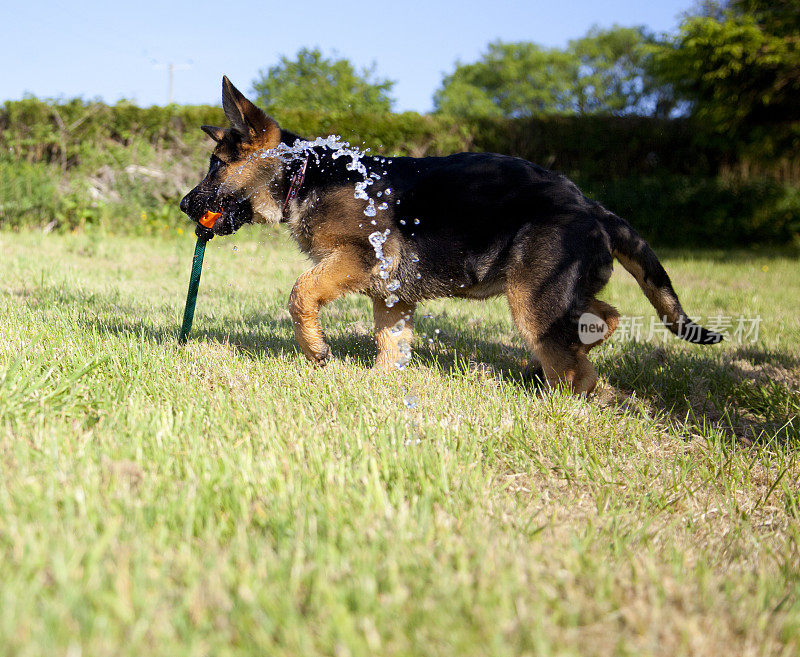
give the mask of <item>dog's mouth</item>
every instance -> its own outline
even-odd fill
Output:
[[[213,226],[213,232],[217,235],[228,235],[235,232],[244,225],[252,222],[253,215],[250,203],[247,199],[242,199],[225,205],[218,210],[222,214],[217,219]]]
[[[215,211],[220,213],[210,230],[216,235],[227,235],[235,232],[236,228],[232,219],[231,213],[224,208],[221,207]]]
[[[197,225],[197,232],[204,232],[208,235],[214,235],[223,236],[232,234],[244,225],[252,222],[252,213],[248,201],[244,200],[209,209],[199,218],[192,218]]]
[[[180,202],[180,209],[194,222],[198,225],[197,232],[205,232],[206,236],[215,235],[229,235],[235,232],[245,224],[253,222],[253,212],[251,203],[248,198],[229,197],[221,199],[215,195],[197,193],[193,191]],[[214,219],[212,215],[217,215]]]

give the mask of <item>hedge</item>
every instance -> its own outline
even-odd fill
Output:
[[[642,117],[568,116],[513,120],[476,118],[465,121],[443,116],[408,113],[381,115],[323,114],[294,109],[275,116],[284,127],[307,137],[336,134],[360,147],[384,154],[425,156],[468,150],[498,152],[522,157],[575,178],[585,192],[630,221],[652,242],[669,245],[700,244],[713,246],[795,242],[800,234],[800,130],[797,125],[762,132],[751,144],[735,143],[691,120],[661,120]],[[179,198],[200,179],[211,145],[198,126],[205,124],[226,125],[221,108],[209,106],[138,107],[126,102],[111,105],[77,99],[57,103],[28,98],[3,104],[0,117],[0,226],[56,225],[67,229],[99,223],[111,230],[156,232],[178,228],[184,221],[177,208]]]

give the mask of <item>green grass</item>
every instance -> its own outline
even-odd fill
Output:
[[[591,353],[602,379],[597,395],[585,400],[554,391],[542,394],[518,376],[526,358],[501,299],[479,303],[436,300],[419,309],[414,361],[406,371],[390,375],[372,373],[371,311],[365,299],[353,296],[334,303],[322,315],[337,360],[321,371],[304,362],[293,339],[285,301],[304,260],[283,236],[253,230],[209,243],[192,336],[185,349],[176,345],[194,243],[192,236],[166,239],[0,232],[0,655],[710,655],[784,655],[800,653],[800,433],[799,269],[793,254],[673,252],[663,259],[691,315],[762,316],[758,343],[700,348],[677,341],[613,342]],[[654,314],[630,277],[617,272],[606,297],[627,315]]]

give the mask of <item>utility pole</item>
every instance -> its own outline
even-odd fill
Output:
[[[186,64],[175,64],[172,62],[165,64],[161,63],[154,59],[151,59],[152,68],[162,70],[166,69],[168,74],[168,105],[174,104],[174,73],[177,71],[192,69],[193,63],[190,59]]]
[[[173,101],[174,76],[174,66],[171,61],[168,65],[169,90],[168,93],[168,104],[172,105]]]

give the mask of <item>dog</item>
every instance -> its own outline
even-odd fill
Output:
[[[196,222],[209,210],[223,213],[211,229],[215,235],[228,235],[247,223],[286,224],[293,238],[315,265],[298,277],[288,301],[295,335],[303,354],[313,363],[324,366],[331,354],[319,322],[320,307],[347,293],[360,293],[372,298],[377,349],[376,368],[403,367],[409,359],[415,304],[438,297],[482,299],[501,294],[506,295],[513,319],[532,356],[528,370],[541,376],[551,386],[564,386],[579,394],[593,391],[598,378],[586,354],[609,337],[620,322],[618,310],[596,298],[611,276],[614,257],[632,274],[666,326],[679,337],[701,345],[719,342],[723,337],[692,322],[683,309],[666,271],[646,241],[625,221],[583,195],[571,180],[520,158],[488,153],[459,153],[444,157],[388,157],[363,155],[332,139],[310,142],[282,128],[223,77],[222,101],[229,128],[201,126],[216,143],[206,177],[180,201],[181,210]],[[581,332],[588,317],[595,332]]]

